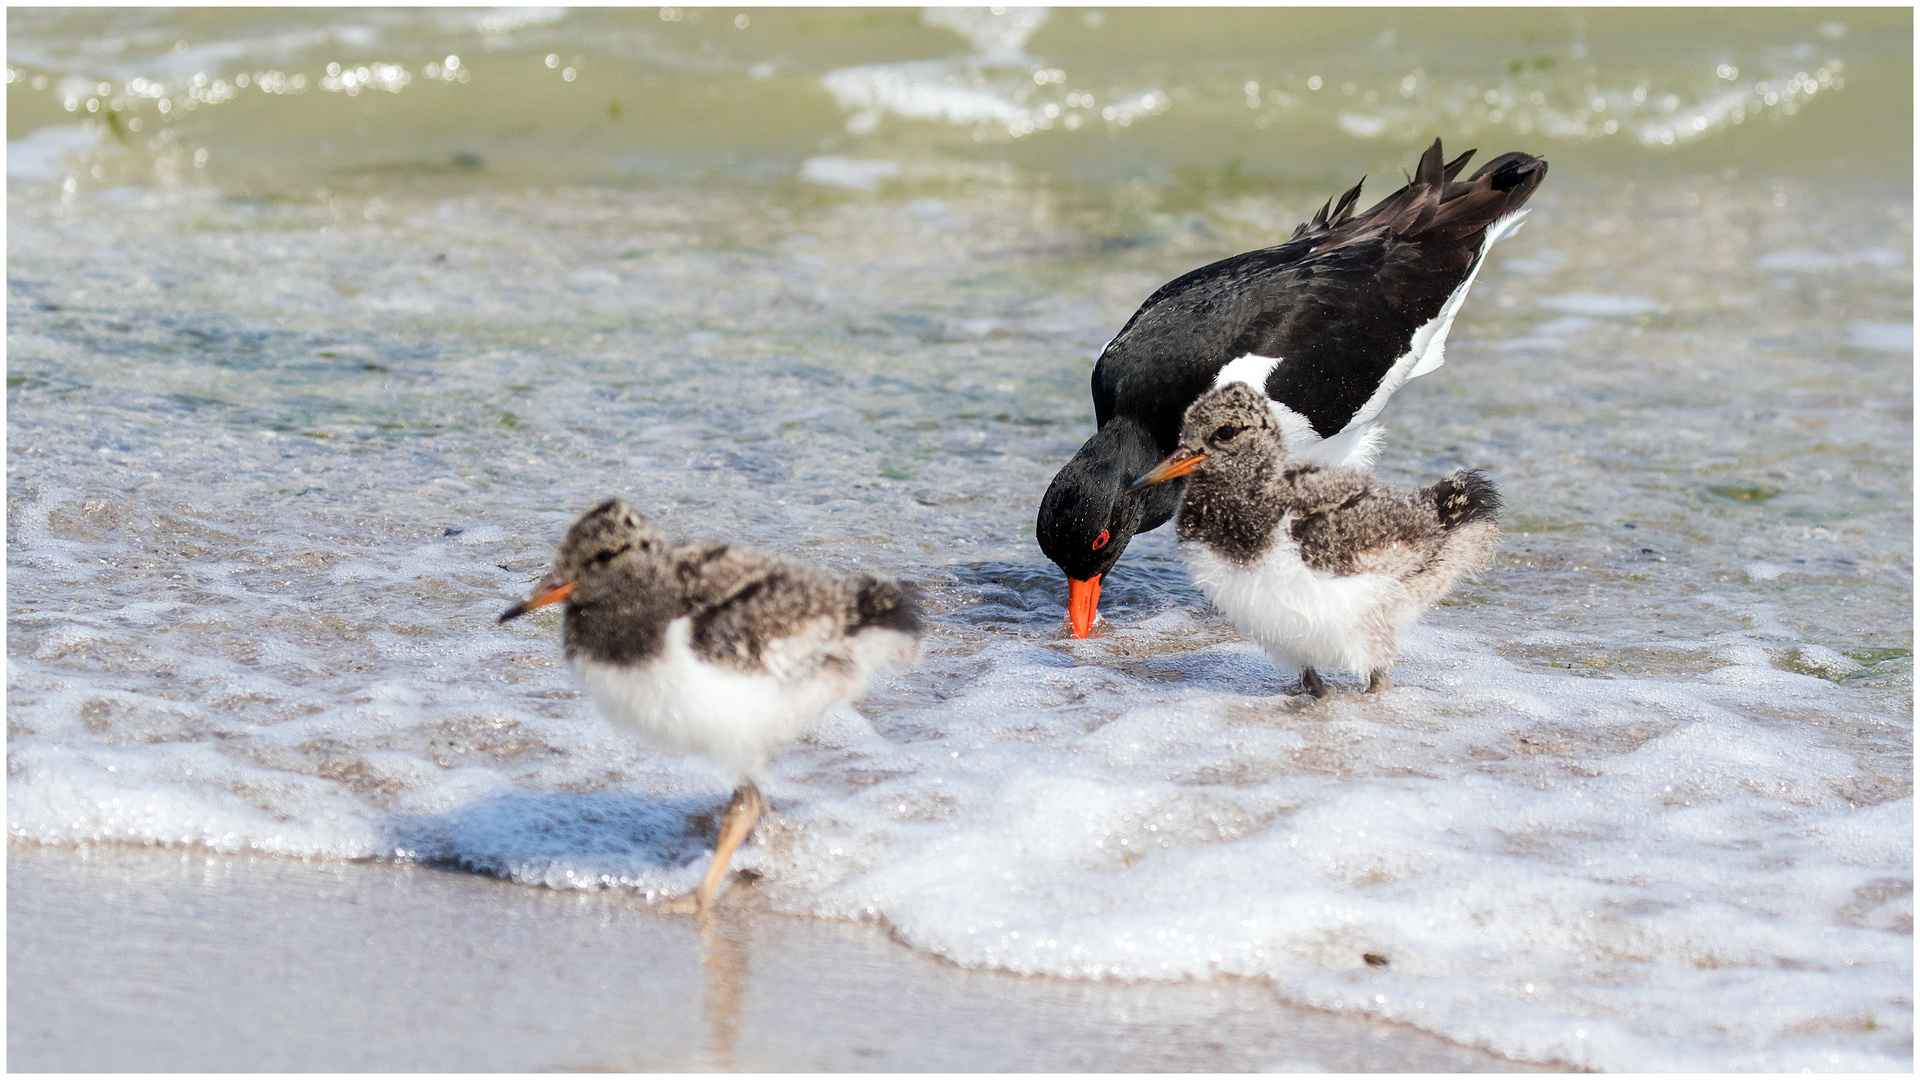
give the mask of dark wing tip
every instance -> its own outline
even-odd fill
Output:
[[[1351,189],[1341,195],[1334,209],[1330,222],[1330,226],[1337,227],[1350,219],[1365,182],[1364,176]]]
[[[1494,191],[1509,191],[1524,186],[1535,186],[1546,174],[1548,165],[1545,159],[1522,152],[1508,152],[1487,162],[1468,179],[1470,183],[1487,176]]]
[[[1476,153],[1478,149],[1470,149],[1444,167],[1443,174],[1446,182],[1452,183]]]

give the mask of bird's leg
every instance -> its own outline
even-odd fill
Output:
[[[716,842],[716,850],[712,863],[689,903],[684,899],[671,906],[673,910],[704,913],[711,908],[727,872],[732,856],[749,834],[765,807],[764,799],[754,783],[748,779],[738,787],[724,815]]]
[[[714,860],[696,892],[696,899],[702,911],[711,907],[729,867],[731,857],[748,836],[764,809],[764,801],[756,785],[750,780],[739,785],[723,818],[716,844]]]
[[[1371,671],[1367,693],[1373,693],[1392,689],[1394,685],[1387,669],[1382,668]]]
[[[1302,666],[1300,674],[1300,689],[1310,694],[1316,699],[1323,699],[1331,693],[1330,689],[1321,678],[1312,666]]]

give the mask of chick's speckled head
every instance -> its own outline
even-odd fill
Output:
[[[569,528],[559,547],[552,570],[535,588],[531,596],[501,615],[502,623],[546,604],[566,601],[579,608],[617,597],[654,578],[665,568],[667,545],[641,515],[616,498],[589,510]]]
[[[1186,411],[1176,451],[1134,482],[1129,491],[1136,491],[1195,473],[1225,479],[1244,479],[1275,461],[1284,453],[1284,442],[1265,395],[1241,381],[1213,390],[1196,400]]]
[[[1188,407],[1184,416],[1179,445],[1181,449],[1213,458],[1229,460],[1250,455],[1269,456],[1284,452],[1284,441],[1266,396],[1243,382],[1233,382],[1204,394]]]
[[[555,573],[583,583],[627,567],[634,568],[651,561],[665,550],[665,543],[640,514],[617,499],[612,499],[587,512],[570,527],[557,552],[554,567]]]

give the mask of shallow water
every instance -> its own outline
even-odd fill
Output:
[[[1911,42],[1908,12],[1615,13],[1185,12],[781,12],[669,9],[662,13],[364,12],[12,13],[9,44],[9,824],[19,843],[144,843],[457,865],[537,885],[681,892],[696,880],[724,784],[705,765],[648,751],[605,727],[559,665],[557,619],[492,622],[540,574],[568,520],[608,494],[630,498],[673,536],[735,538],[841,569],[876,567],[920,583],[935,614],[926,657],[777,761],[768,791],[776,813],[738,860],[780,910],[886,923],[902,942],[962,964],[1085,978],[1256,977],[1289,1001],[1399,1021],[1519,1059],[1610,1069],[1906,1069],[1912,1035]],[[1062,640],[1064,590],[1031,538],[1039,492],[1092,426],[1085,387],[1092,356],[1154,286],[1205,261],[1272,242],[1363,171],[1389,178],[1431,135],[1553,161],[1526,228],[1496,251],[1453,331],[1446,366],[1396,396],[1380,473],[1403,484],[1478,466],[1500,483],[1510,512],[1500,560],[1414,630],[1389,694],[1309,704],[1188,585],[1167,530],[1137,539],[1106,590],[1104,637]],[[324,86],[328,62],[377,76],[369,90]]]

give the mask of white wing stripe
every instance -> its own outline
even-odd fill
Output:
[[[1409,379],[1421,376],[1443,365],[1445,340],[1454,319],[1486,258],[1491,246],[1516,233],[1530,211],[1520,210],[1499,219],[1487,229],[1481,250],[1468,277],[1449,298],[1436,320],[1417,331],[1409,352],[1421,358],[1405,378]],[[1420,335],[1431,332],[1429,340],[1423,342]]]
[[[1488,228],[1480,253],[1466,280],[1451,294],[1438,315],[1413,333],[1407,353],[1395,361],[1373,395],[1350,420],[1347,427],[1351,428],[1371,421],[1377,416],[1393,393],[1409,379],[1429,372],[1443,365],[1445,340],[1454,318],[1485,260],[1486,253],[1493,244],[1511,235],[1530,211],[1522,210],[1502,217]]]
[[[1383,434],[1372,423],[1392,395],[1408,380],[1423,375],[1444,365],[1446,336],[1492,246],[1516,233],[1530,211],[1524,209],[1501,217],[1488,227],[1479,255],[1467,278],[1451,294],[1436,317],[1416,330],[1410,339],[1408,352],[1394,362],[1374,393],[1339,432],[1322,441],[1302,415],[1276,401],[1270,401],[1290,455],[1329,465],[1369,469]],[[1227,363],[1216,376],[1215,389],[1239,380],[1265,395],[1266,381],[1284,359],[1248,353]]]
[[[1231,361],[1218,372],[1213,387],[1217,389],[1237,381],[1243,382],[1264,395],[1267,380],[1271,374],[1283,361],[1280,357],[1265,357],[1250,353]]]

